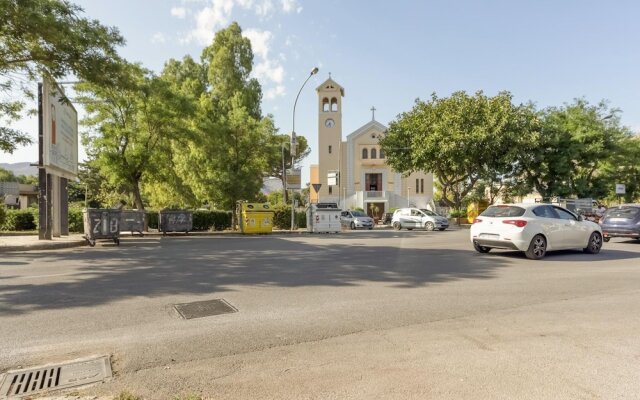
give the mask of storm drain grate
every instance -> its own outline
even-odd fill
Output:
[[[181,316],[182,318],[187,319],[199,318],[237,312],[238,310],[223,299],[212,300],[193,302],[189,303],[175,304],[174,307]]]
[[[63,364],[44,367],[11,371],[0,377],[0,399],[8,399],[25,397],[43,391],[61,389],[85,385],[102,381],[107,378],[111,378],[112,374],[109,356],[103,356],[98,358],[87,360],[82,360]]]

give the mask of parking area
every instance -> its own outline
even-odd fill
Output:
[[[108,245],[61,250],[12,253],[0,261],[0,337],[0,371],[97,354],[112,354],[115,380],[85,390],[90,395],[109,395],[127,389],[150,398],[164,398],[195,391],[211,398],[529,398],[632,398],[625,395],[640,392],[637,365],[640,354],[640,319],[640,242],[614,239],[605,244],[600,254],[590,256],[579,251],[552,252],[542,261],[527,260],[521,253],[504,251],[479,254],[470,246],[468,229],[437,231],[378,229],[315,235],[124,237],[119,247]],[[238,312],[184,320],[173,305],[221,298]]]

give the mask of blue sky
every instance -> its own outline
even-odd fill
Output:
[[[313,151],[303,165],[303,181],[308,181],[308,165],[317,162],[317,97],[314,89],[331,74],[345,89],[343,108],[343,138],[370,120],[372,106],[376,107],[376,119],[385,124],[411,108],[416,98],[428,98],[433,91],[444,97],[457,90],[472,92],[482,90],[490,96],[504,89],[512,92],[517,102],[533,101],[539,107],[558,106],[581,96],[593,104],[606,98],[612,107],[620,108],[622,124],[640,132],[640,25],[637,20],[640,13],[640,3],[636,1],[545,0],[527,1],[412,1],[192,0],[76,0],[88,17],[119,28],[127,42],[120,54],[159,72],[166,60],[189,54],[197,58],[216,32],[233,21],[238,22],[254,47],[254,72],[264,88],[263,114],[272,114],[281,133],[291,132],[293,103],[298,89],[314,66],[321,68],[302,91],[296,110],[296,133],[308,137]],[[2,162],[33,161],[37,159],[36,148],[19,149],[12,155],[0,153]],[[36,124],[26,119],[19,124],[36,138]]]

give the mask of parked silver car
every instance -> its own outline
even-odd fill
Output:
[[[431,231],[437,229],[442,231],[449,227],[449,223],[447,219],[428,209],[406,208],[400,208],[395,211],[392,220],[392,225],[394,229],[399,230],[405,228],[409,230],[416,228],[422,228]]]
[[[373,229],[374,224],[374,220],[361,211],[348,211],[350,210],[341,212],[340,222],[342,226],[347,227],[353,230],[360,228]]]

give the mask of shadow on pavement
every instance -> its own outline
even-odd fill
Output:
[[[14,315],[36,310],[95,306],[138,296],[151,297],[179,294],[210,294],[236,290],[237,286],[249,285],[283,287],[328,286],[356,286],[369,282],[378,282],[400,288],[412,288],[461,279],[491,279],[496,269],[514,264],[511,257],[524,257],[510,253],[482,256],[471,250],[402,248],[388,245],[388,239],[398,236],[408,238],[422,236],[443,235],[447,232],[402,232],[377,232],[349,235],[349,239],[366,239],[366,246],[341,241],[345,236],[332,235],[314,236],[312,245],[309,236],[278,235],[249,237],[227,236],[211,237],[131,238],[122,241],[119,247],[100,246],[61,252],[32,251],[13,256],[11,263],[72,266],[71,272],[50,283],[43,283],[17,277],[17,281],[0,286],[0,315]],[[607,250],[602,255],[592,256],[579,254],[563,256],[587,261],[607,259]],[[625,257],[625,252],[615,251],[615,258]],[[549,256],[555,261],[564,257]]]

